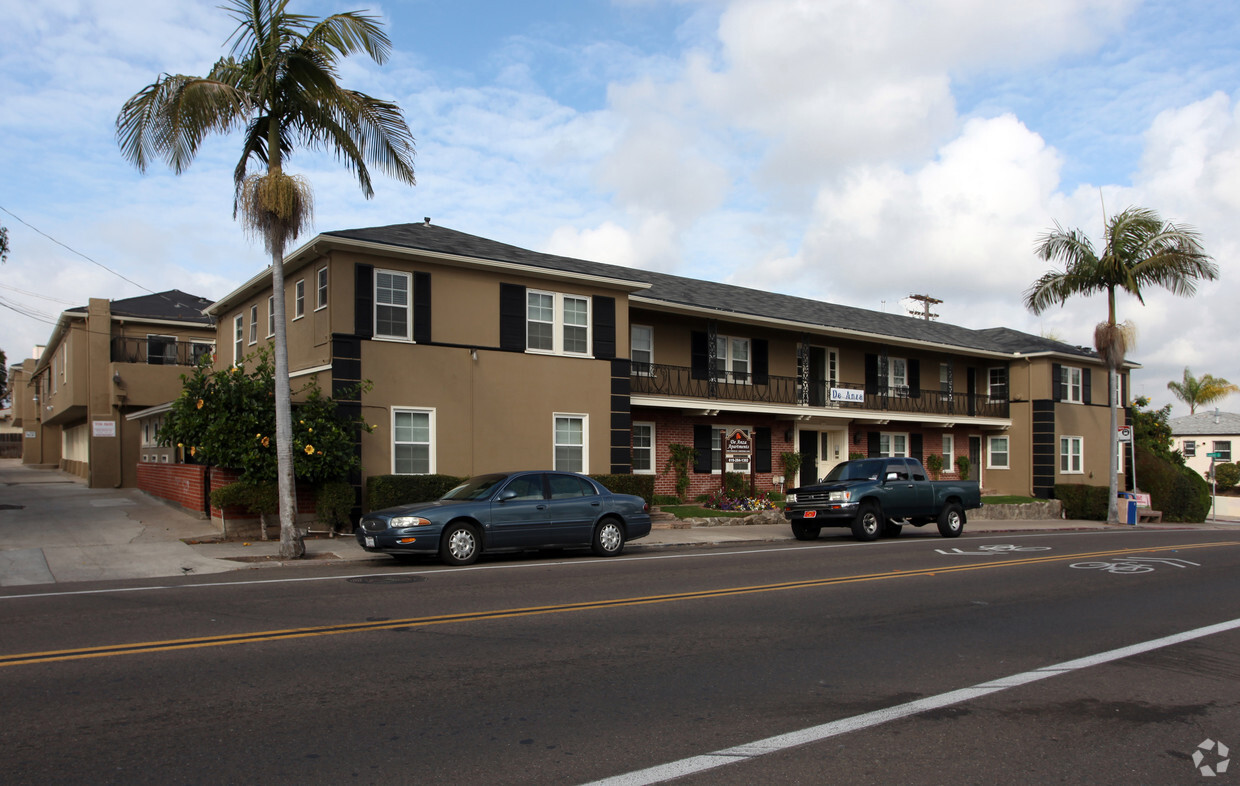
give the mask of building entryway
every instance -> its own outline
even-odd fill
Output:
[[[802,461],[796,485],[807,485],[816,483],[829,472],[833,467],[847,459],[847,432],[843,430],[816,430],[800,429],[798,433],[798,448],[802,457]]]

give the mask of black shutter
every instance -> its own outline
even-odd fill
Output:
[[[880,432],[872,432],[867,432],[867,440],[868,458],[875,458],[880,457],[881,451],[881,437]]]
[[[868,395],[876,395],[879,391],[878,368],[878,356],[875,354],[865,354],[865,393]]]
[[[1087,405],[1091,403],[1091,389],[1092,385],[1091,378],[1091,369],[1085,367],[1082,371],[1082,403]]]
[[[703,380],[708,378],[708,338],[706,332],[696,331],[691,331],[691,378],[697,380]]]
[[[696,453],[695,461],[693,470],[695,474],[710,474],[712,470],[712,427],[708,425],[694,425],[694,446]]]
[[[921,398],[920,360],[916,359],[908,360],[908,384],[910,389],[909,394],[911,398]]]
[[[354,332],[357,336],[370,339],[373,335],[374,316],[373,312],[374,300],[374,269],[372,265],[356,264],[355,269],[355,323]]]
[[[754,451],[755,473],[768,473],[772,471],[771,429],[767,427],[755,427]]]
[[[1061,383],[1063,371],[1061,364],[1052,364],[1052,399],[1057,402],[1062,400],[1061,391]]]
[[[592,297],[593,323],[593,355],[597,358],[610,360],[616,357],[616,336],[615,299],[610,297],[597,297]]]
[[[431,342],[431,277],[429,273],[416,271],[413,275],[413,305],[414,309],[413,318],[413,338],[415,342],[426,343]]]
[[[910,452],[910,456],[920,461],[923,461],[923,434],[915,433],[910,435],[909,440]]]
[[[500,283],[500,349],[515,351],[524,351],[526,347],[526,287],[519,285]]]
[[[769,345],[767,340],[759,339],[753,340],[753,361],[754,385],[765,385],[769,385]]]

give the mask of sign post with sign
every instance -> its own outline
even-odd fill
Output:
[[[726,494],[727,486],[726,476],[729,471],[735,471],[749,474],[750,480],[750,495],[754,493],[755,480],[754,475],[754,463],[752,459],[752,440],[749,431],[741,428],[721,432],[724,457],[722,488]]]

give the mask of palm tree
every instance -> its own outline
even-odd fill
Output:
[[[1039,237],[1036,252],[1042,260],[1062,262],[1063,270],[1048,271],[1024,293],[1024,306],[1037,315],[1054,304],[1063,305],[1070,296],[1106,293],[1108,301],[1108,318],[1095,327],[1095,348],[1109,371],[1110,426],[1108,522],[1117,523],[1117,445],[1118,409],[1116,375],[1133,340],[1133,326],[1129,321],[1119,325],[1116,320],[1116,290],[1121,289],[1135,296],[1143,305],[1142,288],[1148,285],[1162,286],[1177,295],[1190,296],[1195,293],[1198,279],[1215,280],[1219,269],[1203,250],[1198,233],[1191,227],[1165,222],[1154,210],[1130,207],[1105,222],[1105,246],[1098,255],[1087,236],[1078,229],[1065,230],[1059,224]]]
[[[275,377],[284,381],[276,386],[277,446],[281,528],[281,557],[303,557],[305,544],[296,528],[283,271],[284,251],[312,218],[312,193],[305,179],[287,173],[283,166],[296,144],[333,153],[354,173],[366,199],[374,196],[368,163],[413,186],[413,137],[396,104],[341,87],[337,82],[337,62],[360,51],[382,64],[392,46],[377,20],[360,12],[335,14],[319,20],[287,12],[288,0],[230,0],[222,8],[237,20],[229,56],[219,60],[205,77],[165,74],[126,101],[117,118],[117,137],[123,156],[143,172],[156,157],[165,160],[178,175],[189,166],[206,135],[242,130],[243,152],[234,172],[234,218],[240,213],[245,229],[261,237],[271,257],[275,332]]]
[[[1192,376],[1190,369],[1185,367],[1182,382],[1168,382],[1167,387],[1178,398],[1190,407],[1190,415],[1195,413],[1196,406],[1204,406],[1224,398],[1232,393],[1240,393],[1240,387],[1222,378],[1216,378],[1209,374],[1205,374],[1199,379]]]

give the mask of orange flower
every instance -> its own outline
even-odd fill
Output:
[[[263,447],[269,447],[270,445],[270,441],[269,437],[263,437],[261,443]]]
[[[314,446],[307,444],[304,449],[304,452],[308,455],[313,455],[315,451]]]
[[[197,409],[202,409],[204,405],[204,400],[200,398],[200,399],[197,400]]]
[[[196,456],[196,447],[191,447],[190,450],[190,455],[192,456]]]

